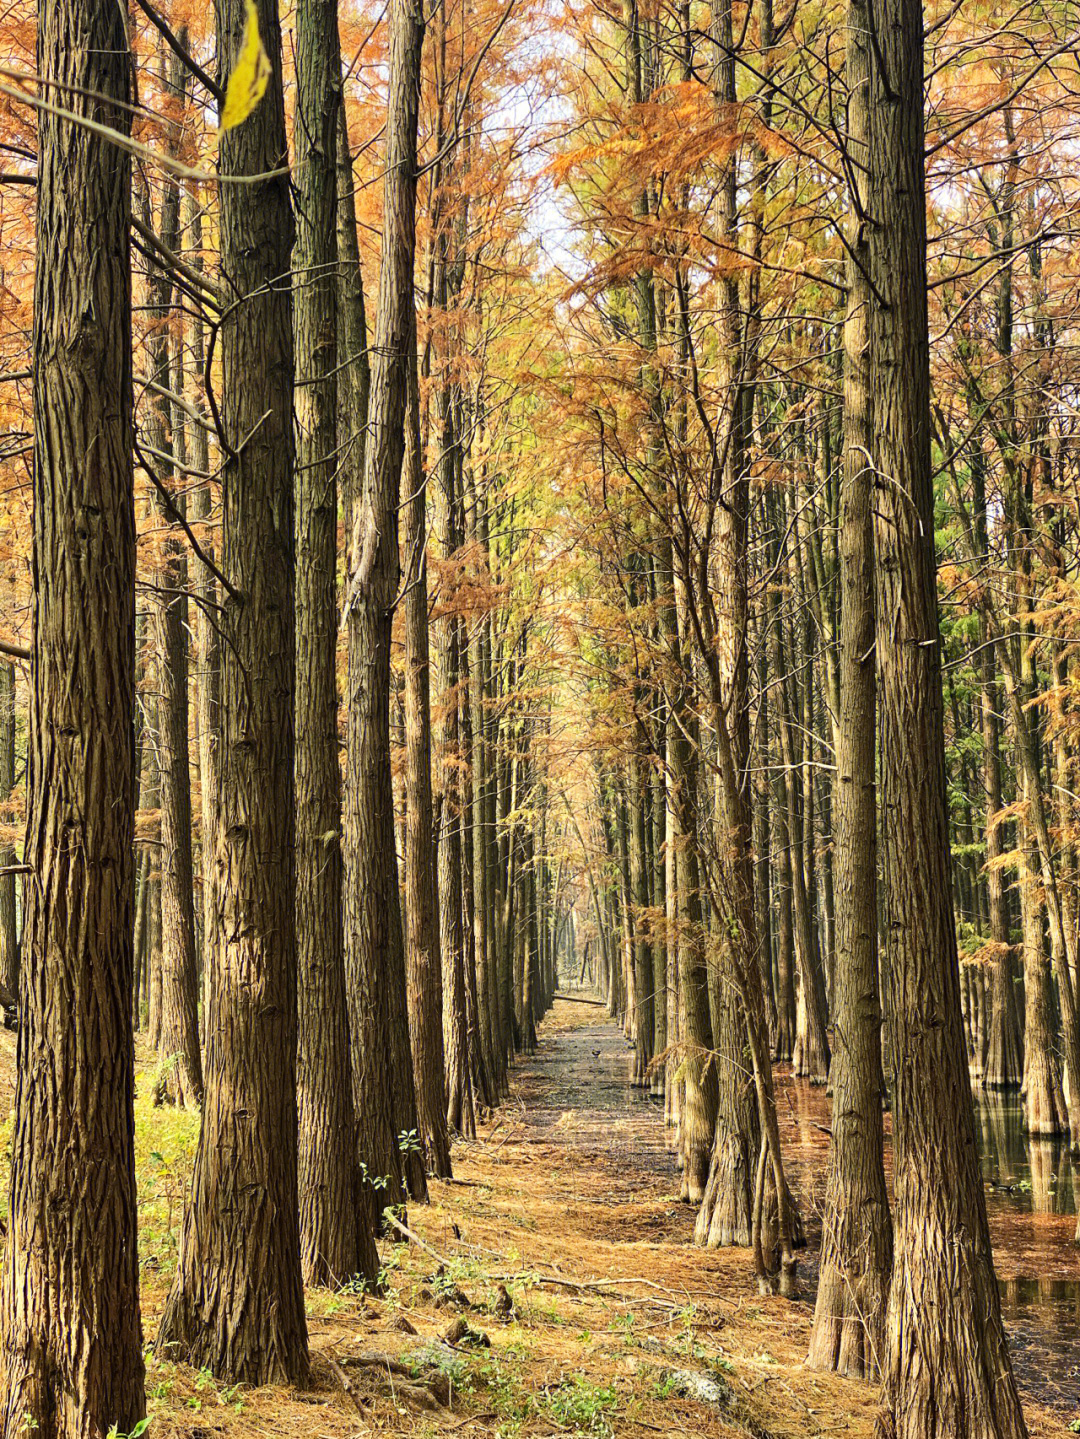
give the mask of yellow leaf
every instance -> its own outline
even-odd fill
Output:
[[[251,114],[265,93],[271,72],[271,63],[262,43],[258,27],[258,13],[254,0],[247,0],[247,12],[243,38],[238,58],[229,78],[219,129],[224,132],[238,126]]]

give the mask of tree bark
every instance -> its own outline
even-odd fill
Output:
[[[295,398],[296,470],[296,900],[298,980],[298,1177],[302,1271],[306,1284],[339,1286],[356,1275],[374,1284],[381,1266],[371,1225],[363,1225],[350,1064],[342,905],[342,804],[338,738],[337,649],[338,398],[337,353],[337,158],[339,109],[343,104],[336,0],[299,0],[296,16],[297,114],[295,128],[297,205],[296,216],[294,331],[298,385]]]
[[[204,1022],[208,1015],[210,987],[215,968],[212,953],[215,937],[216,895],[215,836],[219,810],[220,732],[220,658],[218,608],[220,601],[216,576],[208,566],[198,563],[195,580],[194,635],[197,664],[196,699],[200,801],[200,864],[202,891],[202,978]],[[193,269],[202,270],[202,209],[198,195],[189,186],[184,195],[184,232],[190,237],[191,253],[186,259]],[[201,485],[195,495],[194,519],[200,530],[200,546],[212,560],[219,548],[208,528],[216,505],[210,481]],[[205,367],[205,330],[202,318],[197,313],[191,317],[191,370],[200,386]],[[194,425],[191,444],[192,467],[206,474],[210,469],[209,435],[205,425]]]
[[[135,533],[132,460],[131,285],[129,257],[130,165],[126,153],[89,129],[44,112],[38,117],[37,234],[33,346],[34,453],[32,559],[34,630],[28,745],[27,887],[9,1209],[2,1289],[2,1423],[6,1439],[103,1439],[112,1425],[128,1433],[145,1414],[138,1280],[134,1157],[132,1004],[135,774]],[[128,132],[131,71],[124,12],[109,0],[46,0],[39,11],[38,70],[45,92],[98,123]]]
[[[883,1399],[878,1431],[891,1439],[1005,1439],[1026,1434],[1003,1331],[978,1160],[961,1022],[959,971],[950,884],[930,445],[923,102],[923,13],[918,0],[885,0],[876,10],[875,61],[871,68],[868,181],[870,275],[876,292],[870,329],[873,357],[877,646],[882,735],[882,790],[888,1001],[894,1074],[895,1264],[887,1322]]]
[[[186,551],[177,526],[185,505],[182,499],[154,495],[154,512],[165,533],[159,570],[160,596],[154,611],[157,685],[157,753],[160,779],[161,839],[161,954],[160,1033],[157,1041],[160,1069],[155,1096],[188,1108],[202,1104],[203,1082],[199,1036],[188,722],[187,594],[188,574]],[[150,341],[151,376],[162,388],[172,389],[171,344],[168,321],[173,289],[170,275],[158,267],[150,278],[150,297],[156,318]],[[150,393],[147,427],[152,449],[176,459],[176,439],[169,425],[169,402],[158,393]],[[180,248],[180,190],[177,181],[167,179],[159,226],[164,243],[175,252]],[[168,89],[182,101],[186,78],[178,60],[171,55],[162,61]],[[174,477],[166,474],[163,479],[168,486]],[[169,127],[170,148],[176,148]]]
[[[441,959],[439,937],[431,757],[430,664],[427,569],[427,489],[421,450],[419,391],[414,320],[409,357],[409,386],[402,503],[406,568],[404,608],[407,835],[405,850],[405,893],[408,1002],[420,1139],[431,1175],[450,1178],[452,1171],[447,1119]]]
[[[391,627],[399,575],[398,514],[408,388],[409,349],[413,337],[417,123],[424,24],[417,0],[393,0],[390,10],[390,47],[384,183],[384,216],[362,491],[353,506],[348,603],[348,780],[346,792],[346,946],[354,1094],[370,1214],[377,1219],[383,1206],[425,1193],[424,1159],[399,1137],[416,1127],[416,1100],[406,1024],[405,963],[395,845],[389,726]]]
[[[444,1046],[446,1062],[447,1120],[450,1129],[474,1137],[476,1118],[470,1056],[466,989],[463,875],[463,826],[466,801],[461,740],[461,625],[451,596],[435,626],[438,686],[438,752],[439,756],[438,887],[440,939],[442,958]],[[450,376],[451,355],[448,335],[444,334],[439,348],[441,365],[437,394],[435,528],[441,560],[451,561],[461,545],[457,452],[459,443],[454,386]],[[449,225],[442,220],[436,238],[435,304],[444,315],[455,297],[451,265]]]
[[[836,958],[832,1005],[834,1040],[830,1078],[833,1090],[830,1160],[818,1288],[808,1365],[870,1380],[878,1375],[883,1361],[886,1307],[892,1265],[892,1234],[883,1160],[881,1025],[877,951],[877,914],[875,640],[871,446],[873,442],[871,312],[866,229],[856,217],[849,243],[847,308],[844,329],[844,464],[839,513],[841,604],[839,627],[839,706],[834,807]],[[849,0],[847,29],[848,143],[861,166],[867,161],[869,29],[865,0]]]
[[[278,171],[286,159],[280,28],[275,0],[261,0],[258,27],[272,67],[266,95],[245,122],[222,136],[220,150],[221,263],[229,293],[242,298],[227,314],[221,329],[223,478],[222,572],[229,583],[221,619],[229,640],[222,646],[220,808],[215,838],[217,902],[202,1126],[182,1232],[177,1277],[158,1332],[158,1351],[205,1367],[227,1383],[299,1382],[307,1373],[308,1358],[300,1263],[297,1179],[294,705],[295,655],[293,532],[293,348],[290,273],[293,227],[286,175],[251,183],[230,183],[229,178]],[[242,0],[218,0],[218,51],[226,74],[238,54],[247,12]]]

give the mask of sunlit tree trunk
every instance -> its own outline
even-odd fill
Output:
[[[165,532],[159,574],[160,592],[154,612],[157,686],[157,749],[160,779],[161,947],[161,974],[158,1097],[188,1107],[197,1107],[202,1101],[203,1084],[198,1025],[198,987],[193,880],[192,814],[189,757],[187,558],[177,523],[187,508],[173,475],[165,473],[160,480],[169,490],[169,499],[154,490],[154,514]],[[150,277],[150,297],[156,316],[149,347],[152,382],[166,391],[172,389],[172,343],[167,321],[174,287],[169,273],[157,268]],[[151,449],[151,465],[181,460],[166,397],[154,391],[148,397],[147,432]],[[164,244],[173,252],[180,250],[180,184],[170,178],[166,182],[159,227]],[[183,101],[186,80],[180,62],[170,54],[162,63],[166,89]],[[175,126],[167,131],[169,149],[176,150]]]
[[[215,852],[219,805],[220,735],[220,646],[218,608],[221,598],[215,574],[206,564],[196,561],[193,582],[194,598],[193,613],[200,806],[200,868],[202,923],[202,989],[204,1022],[209,1010],[210,987],[216,968],[211,952],[216,941],[216,867]],[[192,249],[187,261],[196,272],[202,269],[202,206],[193,187],[186,187],[182,199],[182,227]],[[200,485],[193,496],[192,518],[200,534],[200,547],[212,560],[219,548],[208,528],[215,509],[215,494],[210,480]],[[189,398],[196,404],[200,402],[206,350],[205,325],[197,313],[190,318],[191,374],[194,380]],[[190,449],[193,470],[210,473],[210,447],[207,423],[192,425]]]
[[[301,1281],[297,1184],[294,732],[293,381],[292,303],[289,283],[293,230],[287,175],[280,30],[275,0],[262,0],[258,25],[272,68],[266,95],[243,124],[223,134],[219,150],[221,258],[225,286],[244,300],[233,309],[220,334],[224,509],[221,566],[227,585],[220,621],[228,637],[221,650],[222,729],[214,944],[202,1128],[181,1236],[178,1270],[158,1336],[159,1353],[187,1360],[229,1383],[298,1382],[307,1373],[307,1337]],[[226,75],[238,55],[247,16],[242,0],[221,0],[217,10],[219,59]],[[271,173],[276,176],[254,183],[232,183],[230,177]]]
[[[409,362],[409,394],[402,501],[406,589],[404,601],[407,834],[405,849],[405,897],[408,1000],[420,1138],[430,1172],[444,1178],[451,1174],[450,1146],[447,1126],[441,972],[432,791],[430,669],[427,568],[427,491],[421,454],[420,410],[414,325]]]
[[[353,499],[347,606],[349,683],[348,702],[348,779],[346,791],[346,954],[353,1080],[362,1162],[369,1180],[386,1183],[368,1202],[376,1208],[425,1193],[424,1157],[398,1136],[417,1127],[414,1081],[407,1029],[405,963],[395,847],[389,721],[392,611],[399,581],[398,517],[408,395],[409,354],[415,325],[413,286],[419,79],[425,24],[416,0],[393,0],[390,11],[389,91],[385,146],[384,215],[362,492]]]
[[[112,1426],[131,1431],[145,1413],[137,1254],[131,1009],[134,881],[135,533],[132,460],[131,285],[129,260],[130,166],[127,154],[100,134],[44,111],[38,116],[37,231],[34,306],[33,634],[28,741],[25,926],[8,1214],[2,1291],[2,1422],[5,1439],[103,1439]],[[79,115],[128,133],[131,65],[123,11],[110,0],[45,0],[38,13],[37,56],[41,85]]]
[[[887,1321],[883,1400],[878,1432],[892,1439],[985,1439],[1026,1434],[1005,1340],[990,1247],[961,1024],[959,971],[950,886],[930,444],[923,104],[923,12],[916,0],[885,0],[875,9],[877,46],[871,70],[867,198],[871,279],[875,289],[871,326],[874,420],[877,647],[882,741],[882,820],[887,948],[887,1011],[892,1029],[896,1222],[895,1266]]]
[[[873,441],[873,387],[870,336],[872,294],[867,280],[868,236],[858,213],[850,226],[847,307],[844,326],[844,464],[839,507],[840,542],[839,700],[834,811],[836,958],[832,1008],[834,1043],[830,1076],[833,1092],[828,1188],[824,1210],[820,1275],[808,1361],[810,1366],[865,1378],[876,1378],[883,1362],[886,1306],[892,1261],[892,1233],[883,1161],[881,1025],[877,953],[877,916],[875,638],[871,445]],[[865,0],[850,0],[847,26],[848,142],[859,165],[866,165],[870,47]],[[861,185],[853,198],[862,209]]]

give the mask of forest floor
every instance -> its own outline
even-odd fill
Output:
[[[312,1379],[306,1389],[221,1387],[210,1375],[148,1354],[149,1439],[244,1439],[257,1435],[344,1439],[375,1434],[427,1439],[471,1434],[496,1439],[645,1439],[692,1434],[708,1439],[785,1439],[871,1435],[876,1406],[875,1389],[804,1369],[813,1296],[794,1302],[758,1296],[747,1251],[703,1251],[691,1245],[694,1211],[680,1203],[660,1107],[629,1087],[629,1047],[599,1006],[560,996],[540,1029],[538,1050],[514,1070],[512,1095],[472,1143],[454,1144],[454,1180],[433,1183],[431,1204],[410,1206],[407,1225],[417,1240],[383,1246],[386,1292],[380,1298],[349,1292],[308,1292]],[[169,1288],[196,1127],[194,1117],[151,1107],[149,1071],[138,1086],[137,1131],[144,1328],[149,1342]],[[1026,1407],[1032,1436],[1065,1436],[1068,1418],[1031,1404]],[[6,1052],[0,1055],[0,1104],[10,1086]]]

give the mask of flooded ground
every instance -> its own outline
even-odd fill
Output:
[[[997,1274],[1017,1372],[1026,1390],[1047,1404],[1073,1416],[1080,1407],[1080,1250],[1075,1246],[1077,1189],[1080,1185],[1080,1159],[1075,1164],[1063,1139],[1031,1139],[1024,1130],[1022,1103],[1018,1094],[1001,1095],[974,1090],[976,1130]],[[817,1250],[828,1153],[829,1100],[824,1090],[778,1069],[778,1094],[787,1152],[806,1218],[811,1249],[801,1266],[809,1286],[816,1283]],[[891,1133],[891,1119],[886,1115],[886,1135]]]
[[[1064,1140],[1030,1139],[1024,1131],[1020,1096],[974,1092],[977,1135],[996,1267],[1018,1380],[1026,1393],[1071,1420],[1080,1410],[1080,1252],[1074,1243],[1080,1159],[1073,1163]],[[625,1157],[629,1168],[673,1173],[673,1160],[665,1140],[660,1102],[646,1099],[630,1084],[631,1048],[597,1006],[597,1025],[564,1037],[558,1053],[537,1055],[525,1086],[529,1125],[563,1124],[587,1107],[604,1136],[603,1149]],[[786,1066],[775,1071],[786,1164],[804,1216],[809,1248],[799,1256],[801,1302],[812,1306],[815,1293],[829,1140],[830,1100],[824,1089],[792,1077]],[[669,1213],[665,1237],[690,1242],[693,1216],[680,1205]],[[891,1135],[891,1119],[885,1115],[886,1135]]]

